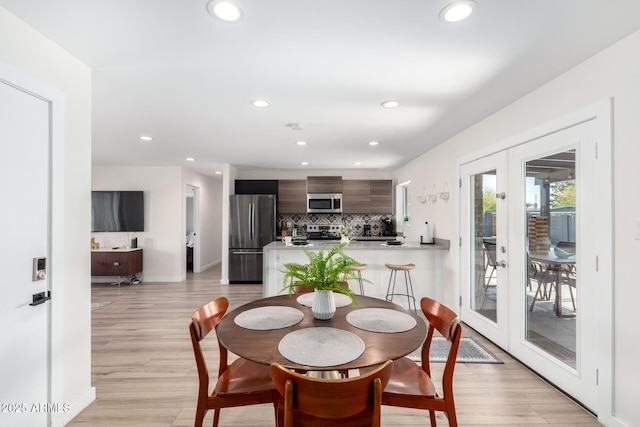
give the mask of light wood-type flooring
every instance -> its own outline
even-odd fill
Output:
[[[92,384],[97,390],[97,399],[68,425],[73,426],[193,426],[197,388],[197,374],[188,329],[191,313],[200,306],[219,296],[228,296],[232,308],[261,297],[261,285],[220,285],[220,265],[199,274],[189,274],[187,280],[181,283],[147,283],[117,286],[106,284],[92,284]],[[455,371],[454,386],[459,426],[599,426],[593,416],[495,346],[481,338],[482,343],[502,360],[505,364],[458,364]],[[263,405],[222,410],[220,426],[257,427],[274,425],[272,405]],[[428,412],[417,410],[383,407],[383,426],[428,425]],[[211,375],[215,377],[217,366],[217,345],[213,336],[210,340],[209,360]],[[438,425],[448,426],[446,418],[439,414]],[[469,328],[465,328],[463,336],[476,336]],[[211,425],[212,415],[210,411],[204,425]],[[436,378],[440,365],[436,364]]]

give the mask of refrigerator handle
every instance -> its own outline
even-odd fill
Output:
[[[251,202],[250,207],[250,240],[254,240],[255,238],[255,204]]]

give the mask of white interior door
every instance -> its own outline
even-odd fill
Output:
[[[50,144],[49,103],[0,80],[0,193],[4,202],[0,213],[0,234],[4,242],[0,247],[0,258],[2,262],[2,275],[0,281],[0,369],[1,384],[0,389],[0,426],[41,426],[49,423],[46,406],[50,399],[49,375],[50,353],[50,301],[33,306],[33,295],[49,291],[49,279],[33,280],[33,259],[39,257],[49,257],[49,150]]]
[[[508,348],[508,277],[506,273],[507,253],[507,152],[499,152],[461,166],[461,252],[462,287],[461,292],[461,317],[463,321],[501,347]]]

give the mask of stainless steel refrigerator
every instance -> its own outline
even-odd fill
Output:
[[[229,252],[229,283],[262,283],[263,267],[263,247],[276,239],[276,195],[231,195],[230,200],[230,229]]]

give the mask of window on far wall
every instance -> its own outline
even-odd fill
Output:
[[[411,181],[407,181],[398,185],[396,188],[396,224],[405,223],[410,223],[411,217]]]

